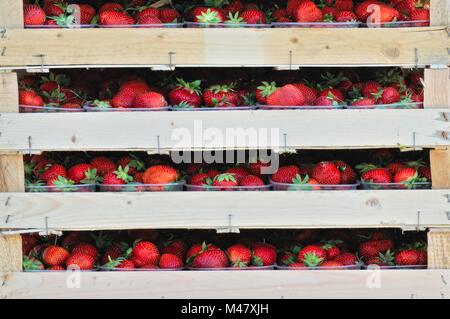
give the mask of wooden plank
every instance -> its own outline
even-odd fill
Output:
[[[20,235],[15,235],[1,236],[0,234],[0,272],[18,272],[22,271],[22,241]]]
[[[430,24],[433,26],[450,26],[450,1],[446,0],[432,0],[430,6]]]
[[[424,100],[424,108],[450,108],[450,68],[446,68],[436,69],[425,69],[424,79],[425,83]]]
[[[23,22],[23,1],[19,0],[2,0],[0,3],[0,28],[4,28],[9,29],[13,28],[17,29],[21,29],[24,27]]]
[[[431,269],[450,269],[450,229],[432,229],[428,234],[428,267]]]
[[[10,73],[0,73],[0,113],[8,113],[12,112],[14,113],[18,112],[18,82],[16,73],[8,72]]]
[[[432,184],[434,189],[450,189],[450,149],[442,150],[430,150],[430,158],[432,174]]]
[[[18,151],[29,152],[31,146],[31,151],[58,150],[158,150],[204,149],[269,148],[324,148],[413,147],[443,147],[450,146],[450,141],[437,133],[449,130],[449,125],[442,117],[442,110],[331,110],[323,112],[312,110],[303,110],[186,112],[165,112],[87,113],[65,114],[60,113],[32,114],[0,114],[0,151]],[[124,130],[116,130],[124,123],[133,123]],[[213,134],[213,140],[208,134]]]
[[[446,213],[448,209],[447,190],[390,190],[368,191],[359,191],[269,192],[175,192],[123,193],[26,193],[0,194],[0,228],[21,229],[26,228],[41,229],[45,227],[47,218],[48,227],[57,230],[87,230],[156,228],[219,229],[233,227],[250,229],[267,228],[287,229],[294,228],[345,228],[400,227],[406,229],[414,229],[418,227],[450,227],[450,221]],[[4,221],[10,216],[8,224]]]
[[[7,48],[0,58],[0,66],[16,66],[14,67],[49,65],[103,65],[107,64],[159,66],[171,64],[177,66],[278,66],[347,65],[368,65],[423,66],[432,64],[445,65],[450,64],[447,48],[450,47],[450,39],[444,27],[432,27],[428,28],[412,28],[326,29],[314,28],[296,29],[292,28],[278,29],[151,29],[115,29],[13,30],[0,40],[0,47]],[[168,53],[173,52],[171,61]]]
[[[447,283],[450,279],[450,270],[419,270],[397,271],[388,270],[380,271],[348,270],[344,271],[255,271],[167,272],[94,272],[79,274],[53,273],[0,273],[0,283],[3,283],[0,290],[0,298],[81,298],[85,299],[100,298],[136,298],[195,299],[199,298],[216,299],[254,298],[258,299],[269,298],[273,299],[304,298],[379,298],[384,299],[399,298],[410,299],[439,298],[449,298],[450,287]]]

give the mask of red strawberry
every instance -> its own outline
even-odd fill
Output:
[[[59,176],[63,177],[67,177],[67,173],[65,168],[62,165],[58,164],[54,164],[45,168],[43,172],[40,174],[39,179],[44,181],[47,182],[50,180],[54,180],[54,179],[59,177]]]
[[[316,179],[312,178],[309,177],[309,175],[305,175],[305,176],[303,179],[301,175],[297,175],[293,180],[292,183],[296,185],[304,185],[299,189],[306,190],[319,190],[321,189],[320,184]],[[313,185],[311,186],[305,186],[307,185]]]
[[[130,80],[123,83],[121,85],[119,89],[120,91],[125,90],[130,90],[136,95],[138,95],[146,92],[151,90],[150,86],[144,81],[140,79],[136,79],[134,80]]]
[[[401,170],[407,167],[406,166],[406,165],[402,163],[394,162],[389,164],[388,164],[387,168],[388,168],[392,175],[394,175]]]
[[[96,14],[96,9],[92,6],[88,4],[78,4],[78,5],[80,9],[80,24],[84,25],[91,24],[92,21]]]
[[[223,187],[225,188],[220,188],[220,190],[229,190],[231,189],[227,187],[233,187],[238,186],[238,181],[234,174],[228,173],[223,173],[225,174],[220,174],[215,177],[213,181],[213,186],[218,187]]]
[[[117,171],[104,175],[102,184],[105,185],[121,185],[126,184],[132,181],[134,179],[129,175],[128,174],[128,168],[127,166],[124,170],[121,166],[117,170]]]
[[[224,6],[224,9],[227,14],[230,13],[242,12],[244,8],[244,7],[241,1],[239,0],[231,0],[228,5]]]
[[[411,10],[410,17],[411,21],[425,21],[414,25],[419,26],[426,26],[429,24],[430,18],[430,10],[428,9],[421,9],[417,8],[412,11]]]
[[[258,9],[247,9],[240,14],[241,18],[248,24],[265,24],[266,20],[264,12]]]
[[[169,92],[169,101],[172,106],[189,107],[199,107],[202,102],[201,91],[200,87],[201,81],[199,80],[191,82],[186,82],[180,78],[177,85],[174,89]]]
[[[351,106],[356,107],[361,107],[374,106],[375,104],[375,99],[373,98],[366,97],[362,97],[358,99],[353,101],[351,104]]]
[[[305,0],[289,0],[287,1],[286,10],[288,15],[295,18],[297,10],[299,6]]]
[[[257,243],[252,245],[252,264],[255,266],[270,266],[276,264],[277,254],[276,248],[272,245],[265,243]]]
[[[378,82],[372,81],[367,82],[363,83],[362,92],[363,96],[367,97],[368,98],[372,98],[377,94],[381,91],[382,87],[381,86]]]
[[[146,16],[152,16],[158,18],[160,17],[160,13],[158,9],[157,8],[149,7],[142,7],[138,13],[136,15],[136,19],[139,20],[145,17]]]
[[[235,267],[245,267],[249,265],[251,261],[252,257],[252,255],[251,251],[247,246],[240,244],[236,244],[228,248],[226,252],[229,258],[231,264]]]
[[[112,99],[110,103],[112,107],[117,108],[129,108],[133,107],[136,96],[136,94],[133,90],[129,89],[123,89],[118,92]]]
[[[169,254],[165,253],[167,254],[162,254],[159,261],[159,267],[162,269],[178,269],[183,267],[183,263],[182,259],[178,256],[171,254]]]
[[[247,175],[240,180],[240,186],[263,186],[265,185],[263,180],[257,176],[253,175]]]
[[[67,267],[75,268],[75,269],[79,268],[81,270],[90,270],[94,269],[95,263],[95,259],[91,256],[86,254],[80,253],[74,253],[68,257],[65,263]]]
[[[287,9],[283,8],[276,8],[272,13],[272,18],[278,21],[279,18],[288,18],[289,16]]]
[[[171,8],[162,8],[160,9],[159,10],[159,16],[160,20],[164,23],[175,23],[180,22],[181,18],[181,14],[176,10]]]
[[[326,251],[326,259],[330,260],[334,259],[341,254],[341,250],[340,249],[335,243],[331,241],[331,242],[328,243],[328,242],[321,246],[322,249]]]
[[[70,255],[70,254],[67,250],[62,247],[52,245],[45,249],[42,255],[42,258],[45,264],[49,266],[53,266],[60,265],[64,264],[64,263]]]
[[[291,252],[283,252],[278,258],[278,264],[288,266],[294,263],[297,263],[297,254],[295,254]]]
[[[420,257],[417,251],[412,249],[407,249],[409,250],[404,250],[398,253],[395,257],[395,263],[398,265],[404,265],[402,266],[411,265],[419,265],[420,263]]]
[[[118,265],[114,268],[125,270],[132,270],[136,268],[136,266],[131,260],[127,260],[125,259],[126,260],[121,260],[119,265]]]
[[[207,174],[203,173],[199,173],[194,175],[189,179],[189,180],[188,184],[191,185],[199,186],[206,185],[212,185],[212,179]]]
[[[365,258],[369,258],[378,256],[381,253],[383,253],[393,248],[393,244],[392,240],[373,240],[362,243],[359,247],[358,250],[360,255]]]
[[[137,174],[138,171],[141,171],[145,169],[145,165],[144,165],[143,161],[133,155],[129,156],[125,156],[119,159],[117,163],[119,164],[116,166],[120,166],[124,169],[127,165],[129,168],[129,172],[128,170],[129,175],[133,175]]]
[[[122,250],[120,246],[118,245],[115,245],[108,247],[103,255],[102,259],[101,260],[103,266],[112,260],[115,260],[122,256]],[[134,264],[133,267],[134,269]]]
[[[163,184],[174,183],[179,179],[180,175],[178,171],[174,168],[170,166],[166,165],[156,165],[148,168],[145,172],[143,178],[143,182],[146,184]]]
[[[378,5],[382,3],[375,0],[366,0],[356,6],[355,11],[355,12],[358,17],[360,21],[365,22],[367,21],[368,17],[372,15],[375,11],[374,5]]]
[[[267,82],[263,81],[261,85],[257,87],[256,92],[256,98],[258,103],[263,105],[267,104],[267,97],[271,95],[277,88],[276,83],[274,82]]]
[[[46,19],[46,15],[45,11],[39,6],[37,5],[25,5],[24,8],[24,25],[27,26],[43,25],[45,23]]]
[[[335,21],[338,22],[351,22],[358,21],[356,14],[351,11],[339,11],[336,15],[335,17]]]
[[[209,170],[205,173],[212,179],[214,179],[216,176],[221,174],[222,173],[218,170],[216,169],[213,169]]]
[[[117,3],[114,3],[110,2],[102,5],[99,10],[99,13],[102,13],[106,11],[123,11],[124,9],[124,8],[121,4]]]
[[[227,255],[220,249],[216,248],[217,249],[210,249],[202,250],[199,254],[195,256],[193,260],[192,267],[197,268],[224,268],[228,267],[229,263]]]
[[[163,248],[161,252],[163,254],[171,254],[177,256],[182,259],[184,259],[186,252],[186,247],[185,243],[181,240],[175,240],[170,242],[164,247]]]
[[[313,167],[312,174],[312,178],[316,179],[320,184],[331,185],[335,185],[340,184],[342,179],[341,177],[341,173],[337,166],[333,162],[323,161],[317,164]]]
[[[334,5],[336,9],[337,9],[341,12],[345,12],[345,11],[349,12],[353,11],[353,0],[336,0]],[[357,19],[355,14],[355,16],[355,22]]]
[[[344,184],[351,184],[355,183],[357,176],[355,172],[352,167],[345,162],[343,161],[335,161],[335,164],[341,173],[341,183]]]
[[[52,266],[46,269],[46,270],[51,271],[65,271],[66,269],[65,267],[60,265],[55,265],[57,266]]]
[[[229,85],[215,85],[210,87],[203,92],[203,97],[205,105],[209,107],[215,107],[240,106],[241,102],[240,96],[234,90],[234,84]]]
[[[385,104],[391,104],[400,102],[401,98],[400,94],[397,88],[393,86],[389,87],[387,87],[383,89],[380,93],[381,93],[381,95],[377,101],[378,103]]]
[[[420,182],[424,180],[420,178],[419,179],[417,170],[411,167],[406,167],[396,172],[393,178],[394,183],[407,183]]]
[[[400,19],[400,13],[395,9],[388,5],[384,4],[380,4],[379,7],[380,17],[380,21],[374,21],[372,22],[379,23],[383,23],[395,21]]]
[[[344,97],[344,96],[340,90],[331,88],[329,88],[322,90],[319,94],[319,96],[331,98],[336,101],[339,102],[343,102],[345,98]]]
[[[94,158],[90,161],[90,165],[97,170],[97,173],[101,176],[114,172],[117,168],[117,165],[110,158],[103,156],[99,156]]]
[[[203,23],[220,23],[225,21],[225,18],[221,10],[220,10],[216,8],[212,8],[200,7],[202,8],[198,8],[194,9],[194,22]]]
[[[289,84],[277,89],[272,94],[267,97],[267,105],[276,106],[301,106],[305,104],[305,99],[301,90],[294,85]]]
[[[96,168],[95,170],[92,165],[88,164],[78,164],[71,167],[68,171],[68,178],[72,180],[77,184],[83,183],[86,184],[94,184],[99,181],[98,180]]]
[[[135,21],[133,17],[124,12],[114,11],[104,11],[100,13],[99,17],[99,21],[101,25],[112,26],[127,25],[131,25],[135,24]]]
[[[321,263],[323,264],[320,264],[320,267],[324,267],[324,269],[329,269],[334,270],[342,268],[344,266],[341,262],[334,260],[327,260]]]
[[[152,15],[144,15],[137,20],[137,24],[146,25],[150,25],[154,24],[158,25],[163,23],[162,22],[159,18]]]
[[[45,105],[43,100],[34,90],[30,89],[20,89],[19,92],[19,104],[21,105],[36,106],[41,106]]]
[[[156,245],[151,242],[145,241],[140,241],[133,247],[131,255],[131,259],[137,267],[140,267],[147,264],[152,264],[157,265],[160,255],[160,253]]]
[[[186,260],[188,264],[191,264],[194,258],[203,251],[210,250],[214,250],[218,249],[218,247],[212,244],[206,244],[204,241],[203,243],[199,243],[194,245],[190,247],[186,254]]]
[[[80,253],[81,254],[85,254],[90,256],[94,258],[94,259],[97,258],[98,252],[97,248],[95,246],[88,244],[78,244],[77,247],[76,245],[72,251],[72,254],[76,254]]]
[[[345,266],[355,265],[358,262],[357,257],[355,254],[345,252],[335,257],[334,260],[339,262],[343,264]]]
[[[65,13],[67,5],[62,1],[53,1],[55,2],[50,2],[43,6],[45,7],[43,8],[47,16],[53,16],[58,17],[63,14]]]
[[[299,89],[302,93],[304,98],[305,104],[306,105],[313,105],[314,101],[317,99],[318,93],[316,89],[309,86],[303,83],[294,83],[293,85]]]
[[[298,260],[302,262],[305,266],[312,267],[318,266],[323,262],[326,260],[327,256],[326,251],[319,246],[313,245],[309,245],[302,248],[298,254]]]
[[[338,10],[334,7],[325,6],[322,10],[322,12],[323,20],[328,22],[328,21],[332,22],[337,14]]]
[[[392,179],[392,176],[389,170],[384,168],[373,168],[375,169],[370,169],[362,173],[361,178],[364,182],[383,183],[391,183]]]
[[[271,176],[271,180],[278,183],[292,183],[293,181],[300,172],[299,168],[295,165],[292,165],[288,166],[281,167]]]
[[[264,167],[265,168],[266,168],[270,167],[270,163],[264,163],[258,160],[258,161],[251,163],[248,164],[248,168],[251,174],[259,176],[263,175],[262,171]]]
[[[235,178],[239,181],[246,176],[250,174],[249,173],[244,166],[236,166],[228,169],[227,169],[225,173],[233,174]]]
[[[156,92],[150,91],[143,93],[136,96],[133,106],[135,108],[160,108],[165,107],[168,105],[163,95],[160,94]]]
[[[322,12],[316,5],[313,1],[309,0],[305,0],[299,4],[295,13],[295,17],[297,22],[318,22],[322,20]]]

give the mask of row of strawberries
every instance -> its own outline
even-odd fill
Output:
[[[427,26],[429,21],[429,4],[423,1],[415,0],[392,0],[387,3],[375,0],[368,0],[361,2],[350,0],[289,0],[279,5],[273,3],[266,5],[240,0],[209,0],[189,2],[178,5],[177,9],[173,7],[156,8],[151,6],[154,1],[142,0],[131,0],[124,3],[114,2],[105,2],[97,8],[89,4],[79,3],[75,1],[57,0],[44,0],[42,7],[24,0],[26,4],[24,8],[24,22],[26,26],[38,26],[45,25],[65,27],[73,25],[94,25],[98,24],[106,26],[146,25],[158,25],[168,23],[178,23],[183,20],[192,22],[212,24],[223,23],[234,26],[264,24],[271,22],[284,23],[296,22],[303,23],[328,22],[362,22],[385,23],[401,21],[419,21],[416,26]],[[74,7],[68,4],[79,4]]]
[[[321,189],[321,185],[353,185],[357,184],[358,175],[353,167],[343,160],[328,160],[308,161],[296,158],[296,154],[284,155],[279,166],[272,173],[268,173],[271,163],[259,160],[254,160],[246,164],[234,165],[218,165],[202,163],[187,163],[180,165],[174,165],[169,156],[158,155],[146,156],[130,154],[115,156],[96,155],[88,158],[79,154],[72,156],[52,156],[49,152],[39,155],[27,156],[25,166],[27,186],[31,188],[44,185],[58,187],[62,190],[74,191],[69,186],[82,184],[123,185],[168,185],[186,180],[189,187],[198,187],[206,189],[212,186],[220,190],[232,190],[236,187],[250,187],[250,190],[255,190],[268,184],[269,182],[273,184],[307,186],[311,189]],[[395,158],[390,150],[379,150],[374,153],[378,154],[371,163],[362,163],[356,166],[360,173],[361,182],[366,183],[384,184],[397,183],[403,188],[414,188],[416,183],[431,182],[431,171],[429,165],[419,159],[414,160]],[[153,190],[163,191],[168,189],[155,187]]]
[[[280,268],[293,269],[332,269],[359,268],[362,264],[384,266],[423,266],[427,264],[426,244],[424,240],[424,233],[414,233],[404,237],[392,230],[345,230],[337,229],[324,231],[315,230],[281,231],[244,231],[239,237],[231,235],[218,235],[211,232],[191,231],[170,232],[151,230],[139,230],[96,232],[67,232],[62,237],[27,234],[22,235],[22,242],[24,259],[23,268],[28,271],[39,270],[62,271],[66,269],[92,270],[97,267],[103,270],[154,270],[159,269],[180,270],[186,267],[194,269],[257,269],[261,267],[272,268],[277,264]]]
[[[297,72],[283,73],[271,72],[262,75],[253,69],[240,78],[238,70],[235,79],[218,79],[211,83],[208,76],[214,79],[218,77],[217,71],[209,70],[192,74],[178,71],[162,78],[151,79],[152,85],[143,74],[125,72],[112,78],[108,76],[111,72],[103,71],[81,72],[71,77],[64,73],[54,74],[45,77],[27,76],[20,79],[19,102],[21,106],[36,106],[59,107],[65,109],[81,109],[84,104],[100,110],[115,109],[158,109],[165,108],[169,105],[178,109],[207,107],[205,108],[261,105],[269,107],[315,106],[336,107],[347,105],[357,108],[381,105],[405,105],[423,102],[423,80],[420,72],[414,71],[404,75],[400,69],[383,69],[364,79],[355,71],[345,70],[341,72],[322,72],[319,79],[305,80]],[[200,76],[203,80],[184,81],[183,75],[190,77]],[[277,81],[269,80],[277,76]]]

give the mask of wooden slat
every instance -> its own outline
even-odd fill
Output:
[[[424,80],[425,80],[424,103],[424,108],[450,108],[450,68],[446,68],[436,69],[425,69]]]
[[[0,274],[0,284],[4,283],[0,292],[0,298],[139,298],[178,299],[217,298],[224,299],[247,298],[255,299],[270,298],[276,299],[301,298],[380,298],[384,299],[399,298],[411,299],[436,298],[449,298],[450,287],[447,283],[450,279],[450,270],[416,270],[398,271],[386,270],[377,272],[358,270],[348,270],[346,271],[253,271],[169,272],[98,272],[84,273],[80,276],[63,273],[12,273]]]
[[[22,271],[22,241],[20,235],[15,235],[1,236],[0,234],[0,272],[18,272]]]
[[[432,229],[428,234],[428,267],[432,269],[450,269],[450,229]]]
[[[430,155],[431,166],[432,174],[432,180],[433,188],[438,189],[450,189],[450,149],[446,150],[431,150]]]
[[[18,112],[18,86],[17,73],[0,73],[0,113],[8,113],[12,112],[13,113]]]
[[[406,229],[413,229],[417,227],[450,227],[450,221],[446,213],[448,209],[447,190],[401,190],[365,191],[288,192],[161,192],[139,193],[28,193],[0,194],[0,228],[22,229],[27,228],[41,229],[45,228],[47,218],[48,227],[57,230],[97,230],[101,229],[176,228],[209,229],[229,228],[231,215],[231,227],[255,229],[260,228],[317,228],[400,227]],[[9,224],[4,223],[9,214]]]
[[[405,147],[444,147],[450,145],[450,141],[437,133],[449,130],[449,124],[442,117],[442,110],[434,109],[429,110],[340,110],[318,111],[314,110],[238,111],[194,112],[153,112],[48,114],[0,114],[0,151],[21,151],[28,152],[30,148],[34,151],[53,150],[157,150],[200,149],[221,148],[225,149],[270,147],[275,148],[293,147],[298,148],[332,148]],[[212,140],[206,135],[217,132],[218,136]],[[240,138],[233,138],[232,129],[242,129],[235,131]],[[250,138],[252,132],[258,138]],[[243,138],[247,134],[248,138]]]
[[[178,66],[272,66],[309,65],[386,65],[407,66],[436,64],[447,65],[450,61],[447,50],[450,45],[450,39],[444,27],[430,27],[432,28],[332,29],[308,28],[302,29],[227,29],[129,29],[39,30],[13,30],[0,40],[0,47],[6,47],[5,53],[0,58],[0,66],[39,66],[43,63],[47,65],[100,65],[109,64],[132,65],[166,65],[170,63],[169,52],[173,52],[172,64]]]
[[[430,24],[433,26],[450,26],[450,1],[446,0],[432,0],[430,6]]]
[[[5,28],[7,29],[16,28],[20,29],[23,28],[23,1],[19,0],[2,0],[0,3],[0,28]]]

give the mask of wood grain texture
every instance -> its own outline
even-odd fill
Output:
[[[204,149],[281,148],[326,148],[411,147],[443,147],[450,146],[450,141],[436,134],[449,130],[449,123],[442,119],[442,110],[328,110],[323,112],[315,110],[277,110],[193,112],[150,112],[49,114],[0,114],[0,151],[19,151],[28,152],[31,144],[32,151],[93,150],[157,150],[159,145],[161,150]],[[125,130],[117,130],[123,123],[134,123]],[[212,139],[207,135],[213,133],[216,138]]]
[[[450,149],[442,150],[430,150],[430,157],[432,176],[432,184],[434,189],[450,189]]]
[[[450,269],[450,229],[446,229],[442,230],[438,229],[432,229],[428,234],[428,267],[431,269]]]
[[[450,26],[450,1],[446,0],[432,0],[430,4],[430,25],[435,26]]]
[[[0,73],[0,113],[14,113],[18,112],[18,85],[17,74],[12,72],[6,73]]]
[[[425,83],[424,98],[424,108],[450,108],[450,68],[446,68],[438,69],[425,69],[424,78]]]
[[[24,25],[23,24],[23,1],[19,0],[0,0],[0,28],[13,29],[22,29]]]
[[[4,236],[0,235],[0,272],[18,272],[22,271],[22,241],[20,235],[12,235]],[[0,289],[1,291],[1,284]]]
[[[65,273],[0,273],[0,298],[136,298],[195,299],[199,298],[216,299],[254,298],[259,299],[268,298],[273,299],[288,298],[378,298],[389,299],[393,298],[416,299],[432,298],[447,299],[450,295],[450,285],[446,284],[450,279],[450,270],[435,270],[381,271],[377,272],[358,270],[332,271],[281,271],[257,271],[165,272],[93,272],[70,276]]]
[[[22,192],[25,190],[24,185],[24,170],[23,155],[0,155],[0,192]]]
[[[444,27],[429,27],[431,28],[331,29],[308,28],[302,29],[227,29],[82,29],[46,30],[11,30],[6,37],[0,40],[0,47],[6,47],[4,55],[0,57],[0,66],[23,66],[58,65],[103,65],[107,64],[159,66],[169,64],[169,52],[173,52],[172,64],[176,66],[272,66],[307,65],[385,65],[406,66],[438,64],[447,65],[450,61],[447,50],[450,45],[450,40]],[[45,55],[43,62],[40,55]]]
[[[44,229],[47,216],[49,228],[59,230],[137,229],[142,228],[156,228],[221,229],[230,227],[230,214],[232,227],[253,229],[262,228],[343,228],[400,227],[406,229],[414,229],[418,227],[450,227],[450,221],[445,213],[448,209],[447,190],[402,190],[359,191],[265,192],[158,192],[136,193],[30,193],[0,194],[0,228],[20,229],[25,228]],[[5,219],[10,214],[9,223],[5,225]],[[5,208],[6,201],[9,205]]]

